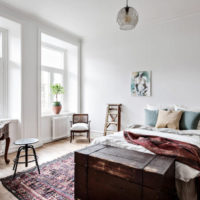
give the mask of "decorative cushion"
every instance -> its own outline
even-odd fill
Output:
[[[197,129],[199,121],[200,121],[200,114],[199,112],[185,111],[184,111],[182,116],[181,118],[180,125],[180,129],[183,130],[193,130]]]
[[[145,109],[145,125],[146,125],[150,126],[155,127],[157,121],[158,115],[158,110],[151,110]]]
[[[179,129],[179,124],[183,111],[171,111],[159,110],[158,119],[156,124],[156,128],[164,128]]]
[[[183,130],[192,130],[199,129],[200,131],[200,108],[188,108],[184,106],[181,106],[175,105],[175,110],[183,110],[184,112],[181,119],[180,124],[180,129]]]
[[[88,130],[88,124],[84,123],[75,123],[77,124],[73,124],[71,130],[75,130],[74,131],[76,130],[80,131],[84,130]]]

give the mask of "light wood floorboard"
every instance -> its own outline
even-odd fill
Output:
[[[84,139],[86,138],[78,136],[73,142],[74,143],[70,143],[68,139],[59,140],[54,142],[43,145],[43,146],[36,149],[36,152],[39,158],[39,164],[40,164],[53,160],[66,154],[85,147],[88,146],[88,140]],[[8,165],[5,164],[3,157],[0,157],[0,178],[6,177],[13,174],[13,169],[12,171],[13,163],[13,159],[15,158],[16,154],[17,153],[11,153],[13,154],[9,154],[10,164]],[[1,181],[0,184],[0,200],[12,200],[16,199],[8,190],[3,187]],[[27,168],[22,164],[18,165],[18,172],[26,170],[31,167],[35,166],[35,163],[30,163],[28,167]]]

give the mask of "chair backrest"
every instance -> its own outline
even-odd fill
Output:
[[[88,123],[88,114],[73,114],[73,124],[78,123]]]

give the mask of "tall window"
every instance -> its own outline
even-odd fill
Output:
[[[0,118],[4,118],[7,117],[7,31],[4,31],[0,29]]]
[[[42,67],[41,80],[41,104],[42,114],[47,114],[51,113],[52,109],[52,102],[56,100],[54,98],[51,94],[50,86],[54,84],[59,84],[63,86],[64,86],[65,63],[65,50],[48,44],[42,44],[41,53],[41,63]],[[63,102],[63,98],[61,95],[59,101],[61,101],[62,104]]]

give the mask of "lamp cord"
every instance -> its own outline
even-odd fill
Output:
[[[128,7],[128,0],[126,0],[126,7]]]

